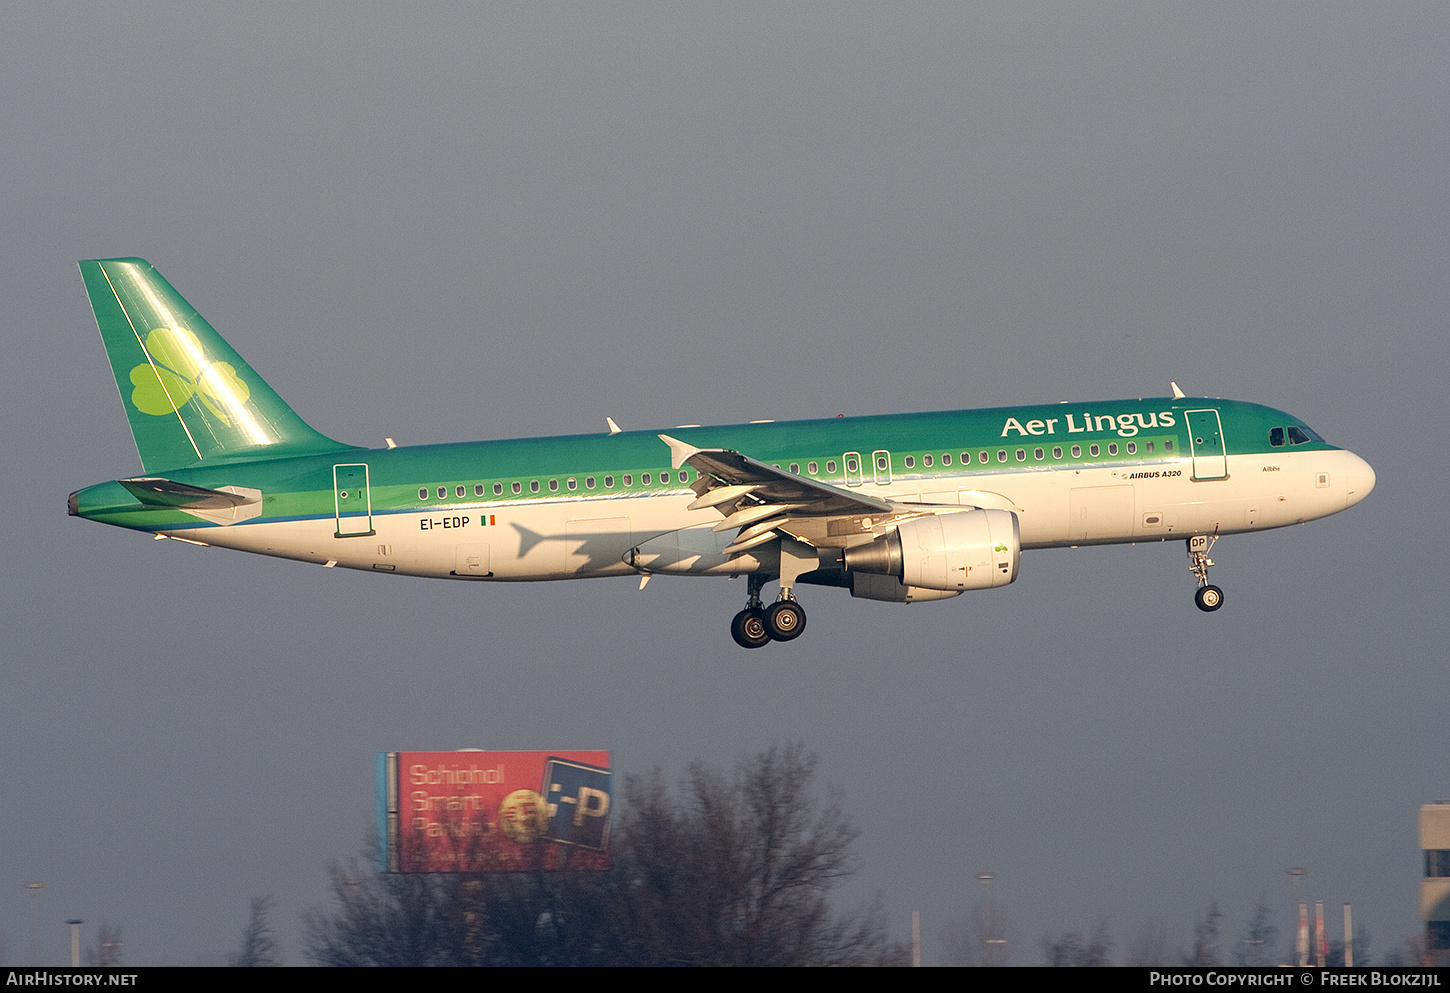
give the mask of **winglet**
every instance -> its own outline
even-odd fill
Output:
[[[681,467],[689,457],[702,450],[701,449],[667,435],[661,434],[657,436],[668,445],[671,451],[672,468],[677,469]]]
[[[1186,396],[1177,383],[1171,381],[1170,384],[1172,389],[1173,397],[1176,399],[1182,399]]]

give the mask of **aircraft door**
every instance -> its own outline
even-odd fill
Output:
[[[335,537],[367,536],[375,533],[372,525],[369,478],[369,468],[366,463],[336,464],[333,470],[334,482],[336,524]]]
[[[874,480],[878,485],[887,485],[891,483],[892,479],[890,461],[890,452],[882,450],[878,450],[872,453]]]
[[[1185,415],[1188,427],[1194,480],[1214,480],[1227,478],[1226,455],[1218,409],[1186,410]]]

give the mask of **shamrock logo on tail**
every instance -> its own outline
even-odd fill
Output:
[[[230,422],[221,407],[234,407],[248,400],[250,389],[229,363],[208,361],[198,337],[183,328],[170,327],[154,329],[147,336],[145,346],[154,364],[141,364],[132,369],[130,375],[134,388],[131,399],[135,407],[149,415],[171,414],[198,394],[207,408],[229,428]]]

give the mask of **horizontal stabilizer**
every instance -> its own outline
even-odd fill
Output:
[[[140,477],[117,481],[141,503],[150,507],[182,509],[189,512],[195,510],[224,510],[260,502],[259,498],[248,494],[228,492],[189,485],[158,477]]]

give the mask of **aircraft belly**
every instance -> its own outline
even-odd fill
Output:
[[[491,578],[508,581],[549,580],[635,574],[623,559],[638,540],[693,523],[706,515],[683,510],[690,500],[683,496],[674,495],[655,498],[560,501],[539,506],[489,505],[490,525],[468,534],[468,541],[488,543]],[[457,540],[436,554],[446,557],[453,570]]]

